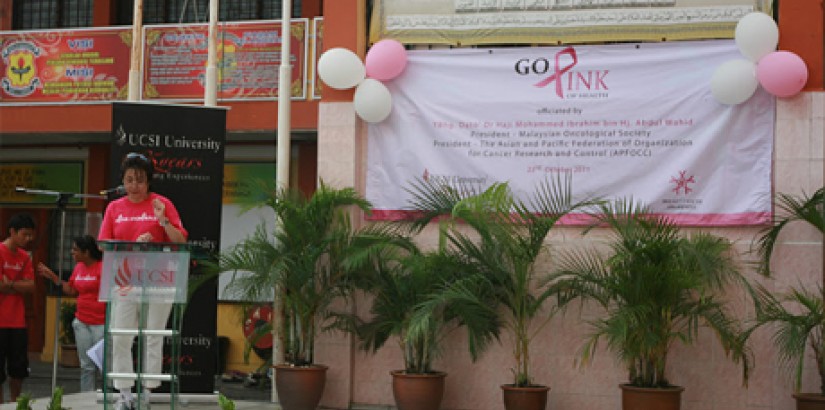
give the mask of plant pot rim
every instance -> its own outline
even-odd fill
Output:
[[[622,390],[645,391],[661,391],[663,392],[678,391],[680,392],[686,389],[682,386],[676,386],[676,385],[665,387],[645,387],[633,386],[627,383],[623,383],[618,385]]]
[[[273,365],[270,367],[277,369],[328,369],[328,366],[321,364],[314,364],[299,366],[293,364],[287,363]]]
[[[446,377],[448,373],[441,371],[435,371],[427,373],[409,373],[404,370],[394,370],[389,373],[394,376],[415,377],[427,378],[430,377]]]
[[[527,386],[519,387],[514,384],[510,383],[511,384],[504,384],[500,385],[502,390],[517,390],[540,391],[549,391],[551,387],[544,385],[534,384]]]

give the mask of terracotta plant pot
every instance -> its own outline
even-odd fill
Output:
[[[306,367],[299,367],[288,365],[275,365],[275,378],[276,388],[280,404],[283,410],[316,410],[323,394],[326,378],[326,372],[329,367],[322,365],[314,365]]]
[[[676,386],[669,388],[643,388],[622,384],[619,386],[622,390],[622,410],[680,410],[681,398],[681,394],[685,388]]]
[[[59,364],[64,367],[69,368],[76,368],[80,367],[79,358],[76,345],[69,345],[61,344],[60,347]]]
[[[796,399],[796,410],[825,410],[825,395],[812,393],[797,393],[792,396]]]
[[[447,374],[443,372],[438,372],[427,374],[413,374],[400,370],[391,372],[393,379],[393,393],[397,408],[400,410],[439,410],[444,392],[445,379]]]
[[[503,396],[504,405],[506,410],[545,410],[547,403],[547,399],[549,387],[539,385],[526,387],[517,387],[511,384],[506,385],[501,385]]]

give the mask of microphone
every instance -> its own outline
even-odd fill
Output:
[[[119,185],[119,186],[105,190],[100,190],[100,195],[124,195],[126,194],[126,190],[124,186],[125,185]]]

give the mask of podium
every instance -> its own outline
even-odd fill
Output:
[[[190,255],[190,246],[184,243],[153,243],[141,242],[101,241],[100,245],[104,251],[99,299],[108,302],[104,335],[103,372],[103,401],[105,410],[113,409],[113,399],[118,397],[119,392],[110,392],[109,387],[114,386],[116,390],[132,385],[135,398],[135,410],[145,410],[143,392],[145,387],[153,389],[163,383],[167,383],[170,410],[174,410],[178,404],[181,333],[183,311],[187,296]],[[168,347],[164,355],[164,345]]]

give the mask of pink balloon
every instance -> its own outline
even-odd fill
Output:
[[[368,52],[365,59],[366,73],[368,77],[383,81],[391,80],[399,75],[405,69],[407,62],[407,57],[405,48],[401,43],[395,40],[386,39],[378,42],[373,45]]]
[[[766,55],[759,60],[757,66],[757,78],[765,90],[778,97],[790,97],[800,92],[807,82],[808,76],[808,70],[804,61],[797,55],[791,52],[785,51],[776,51]]]

